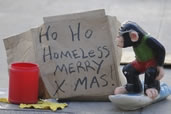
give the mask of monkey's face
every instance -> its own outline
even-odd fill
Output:
[[[116,38],[117,44],[118,47],[123,48],[129,47],[134,45],[139,39],[138,33],[135,31],[130,31],[132,32],[128,32],[120,35]]]

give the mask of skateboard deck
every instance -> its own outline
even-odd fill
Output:
[[[109,100],[117,107],[123,110],[135,110],[146,106],[159,101],[164,99],[171,94],[171,88],[167,85],[163,83],[162,85],[161,83],[161,87],[160,94],[154,99],[152,99],[146,96],[142,93],[143,94],[123,94],[113,95],[109,95]]]

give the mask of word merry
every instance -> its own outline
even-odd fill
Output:
[[[102,64],[104,61],[105,60],[101,60],[98,62],[94,60],[85,60],[87,61],[82,62],[84,61],[77,61],[76,63],[64,64],[60,65],[56,65],[56,68],[54,72],[54,75],[56,75],[56,72],[61,71],[59,72],[64,72],[68,75],[69,74],[76,73],[74,72],[80,73],[80,71],[88,72],[91,71],[96,71],[97,74],[99,74]]]

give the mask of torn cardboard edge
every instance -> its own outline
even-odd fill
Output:
[[[73,20],[71,19],[76,19],[83,18],[83,19],[88,17],[89,18],[93,17],[94,19],[94,14],[96,14],[96,18],[104,17],[106,14],[105,15],[105,10],[103,9],[98,9],[100,10],[95,10],[83,12],[75,13],[68,14],[60,15],[55,16],[43,17],[44,23],[46,23],[60,21],[62,20],[63,21],[70,19]]]

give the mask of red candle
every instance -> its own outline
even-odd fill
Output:
[[[9,102],[17,104],[24,103],[26,104],[37,103],[38,99],[38,89],[39,73],[39,69],[37,64],[30,63],[18,62],[10,65],[9,72],[9,94],[8,96]]]

